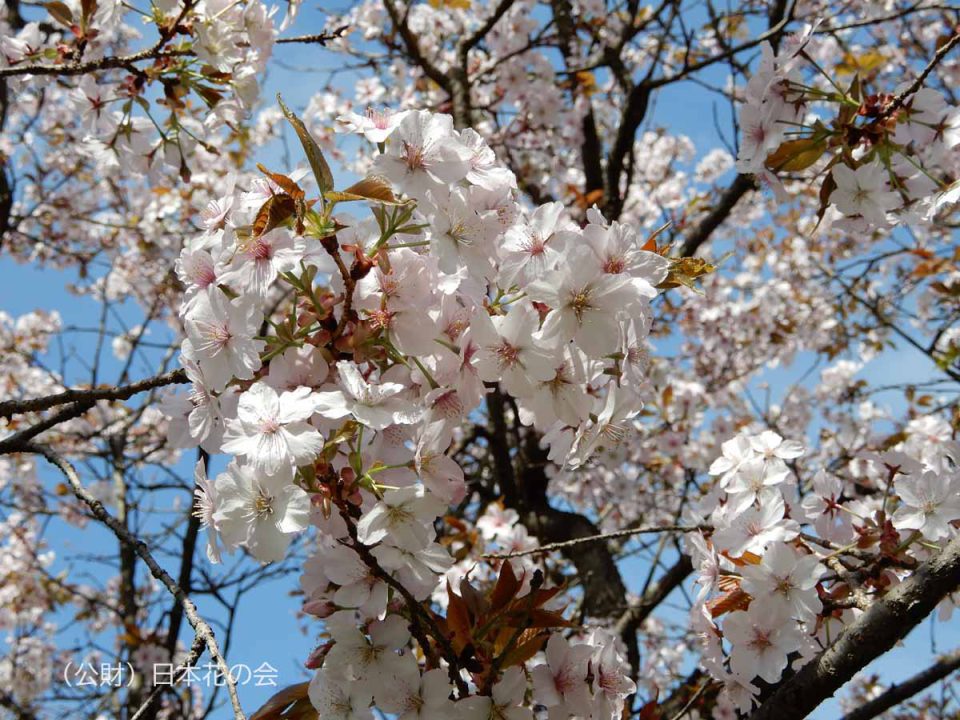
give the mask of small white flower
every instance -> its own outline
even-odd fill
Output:
[[[901,207],[901,199],[898,194],[889,190],[886,176],[887,171],[877,160],[869,164],[862,165],[854,170],[843,164],[836,165],[832,171],[837,188],[830,194],[830,201],[844,214],[850,216],[861,215],[870,223],[877,226],[887,225],[887,213]]]
[[[223,444],[224,451],[247,457],[251,463],[269,473],[276,473],[283,464],[304,465],[312,462],[323,446],[323,439],[319,432],[306,421],[313,414],[315,405],[310,388],[301,387],[294,391],[277,394],[276,390],[264,382],[258,382],[240,396],[236,421],[229,421]]]
[[[939,474],[928,471],[919,476],[898,477],[894,487],[902,502],[892,517],[893,526],[899,530],[918,530],[929,540],[936,541],[950,537],[952,533],[950,522],[960,519],[960,475],[956,472]]]
[[[260,562],[272,562],[282,560],[294,534],[305,529],[309,522],[310,499],[304,490],[293,483],[293,469],[288,465],[282,465],[278,474],[269,475],[256,470],[251,466],[232,461],[225,472],[216,478],[216,488],[219,504],[213,518],[227,546],[245,545]]]

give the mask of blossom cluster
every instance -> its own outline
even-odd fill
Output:
[[[840,630],[866,608],[864,600],[872,582],[860,584],[853,580],[855,570],[868,577],[876,572],[875,587],[889,588],[909,573],[885,570],[879,561],[896,559],[906,552],[921,558],[958,534],[956,522],[960,520],[960,479],[954,467],[960,448],[951,442],[938,456],[918,460],[898,450],[864,459],[886,470],[889,496],[878,501],[845,498],[843,482],[822,470],[816,473],[801,495],[796,464],[804,453],[803,446],[768,430],[756,434],[740,433],[722,444],[722,455],[708,469],[717,485],[688,515],[698,521],[710,521],[711,533],[691,536],[687,545],[697,570],[700,590],[690,618],[702,641],[704,667],[723,684],[722,703],[745,712],[755,703],[760,691],[755,682],[777,683],[787,666],[799,667],[820,652]],[[837,557],[856,548],[860,550],[841,562]]]
[[[901,83],[889,92],[872,93],[858,74],[848,88],[839,86],[814,59],[829,55],[834,45],[816,34],[820,21],[788,39],[778,53],[765,44],[760,66],[746,85],[740,119],[743,135],[736,166],[741,172],[754,174],[784,201],[787,196],[779,177],[813,168],[823,175],[820,187],[820,218],[830,209],[845,228],[855,231],[891,227],[903,221],[913,224],[925,221],[952,197],[949,189],[958,172],[953,154],[960,141],[960,109],[948,105],[945,96],[937,89],[912,87],[910,82]]]
[[[383,711],[402,713],[426,706],[441,714],[451,678],[433,668],[421,676],[413,655],[399,652],[411,642],[407,624],[397,613],[401,596],[419,603],[432,595],[454,560],[437,541],[435,522],[449,506],[469,498],[463,471],[446,452],[492,384],[516,402],[521,423],[543,430],[553,457],[575,464],[622,439],[624,420],[638,413],[644,339],[649,326],[649,304],[667,273],[670,261],[647,249],[635,230],[592,213],[584,229],[571,222],[558,202],[525,212],[515,199],[515,180],[473,130],[454,131],[450,116],[418,112],[345,117],[344,126],[386,146],[373,165],[376,175],[340,193],[327,190],[316,209],[268,229],[271,206],[302,192],[294,179],[271,175],[211,204],[204,217],[206,231],[186,246],[176,268],[187,290],[181,314],[185,333],[180,355],[194,388],[167,400],[172,442],[233,455],[225,472],[210,480],[198,464],[199,509],[210,536],[210,559],[242,546],[262,562],[281,560],[294,536],[313,524],[318,538],[303,579],[307,611],[324,619],[332,640],[319,657],[310,696],[325,717],[364,717],[371,700]],[[632,687],[611,636],[572,646],[554,635],[547,646],[547,664],[534,668],[535,694],[579,714],[613,718]],[[489,715],[489,704],[523,705],[526,683],[518,667],[509,667],[483,699],[462,699],[477,717]],[[336,203],[359,198],[375,201],[374,213],[364,220],[332,213]],[[409,693],[385,692],[384,674],[397,678]]]
[[[269,59],[278,30],[275,18],[277,7],[255,0],[241,2],[178,0],[154,4],[151,19],[157,38],[135,32],[127,23],[130,7],[114,0],[95,0],[91,2],[70,2],[47,6],[53,22],[30,22],[0,35],[0,67],[23,71],[12,79],[14,91],[33,89],[65,80],[54,75],[29,75],[32,65],[67,67],[86,64],[96,69],[97,63],[129,57],[135,60],[115,63],[125,71],[81,74],[66,90],[76,123],[81,154],[100,162],[105,170],[120,170],[128,176],[177,174],[186,179],[201,161],[194,157],[198,147],[209,153],[217,154],[215,138],[226,125],[235,126],[249,115],[259,96],[259,79]],[[154,62],[143,70],[133,69],[138,59]],[[160,99],[152,86],[162,88]]]

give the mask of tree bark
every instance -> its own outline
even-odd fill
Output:
[[[944,597],[960,588],[960,536],[950,542],[940,554],[921,565],[912,576],[875,603],[844,631],[835,643],[778,687],[761,706],[750,715],[750,720],[801,720],[832,695],[871,661],[888,651],[933,610]]]

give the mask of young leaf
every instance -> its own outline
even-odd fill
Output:
[[[775,151],[768,155],[765,161],[766,167],[772,171],[777,172],[781,171],[792,172],[801,171],[813,165],[823,154],[827,149],[827,143],[825,139],[819,139],[813,137],[784,141]]]
[[[319,146],[309,133],[302,120],[293,113],[284,103],[279,93],[277,97],[281,110],[296,132],[301,142],[321,193],[322,194],[332,190],[334,185],[332,173],[325,159]]]
[[[715,266],[698,257],[685,257],[674,260],[668,272],[667,276],[657,287],[661,289],[673,288],[682,285],[696,291],[695,282],[698,278],[711,273],[715,270]]]
[[[313,707],[308,696],[309,682],[305,682],[287,687],[275,694],[251,716],[249,720],[306,720],[310,718],[316,718],[316,711]]]
[[[279,173],[275,173],[268,170],[261,164],[257,162],[257,169],[265,175],[286,193],[291,196],[294,200],[300,200],[304,198],[305,194],[298,184],[287,176]]]
[[[75,23],[71,10],[65,3],[55,0],[44,5],[44,6],[53,18],[62,24],[69,27]]]
[[[278,226],[296,213],[296,202],[288,194],[279,194],[270,197],[259,210],[253,225],[253,236],[259,237]]]
[[[390,184],[386,179],[376,176],[370,176],[356,183],[345,190],[325,192],[325,197],[332,202],[342,202],[360,200],[369,200],[391,205],[399,205],[404,204],[397,200],[392,191]]]
[[[82,25],[86,26],[93,17],[96,11],[98,5],[97,0],[81,0]]]
[[[517,578],[510,562],[504,562],[501,567],[500,573],[496,584],[490,598],[491,611],[496,612],[507,605],[510,601],[514,599],[522,584],[522,580]]]

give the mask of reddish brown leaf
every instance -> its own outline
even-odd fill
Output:
[[[507,561],[502,564],[498,579],[490,598],[491,610],[495,612],[506,606],[510,601],[514,599],[522,584],[522,577],[518,579],[513,570],[511,562]]]
[[[394,195],[389,181],[379,176],[370,176],[361,180],[343,191],[332,191],[325,193],[325,197],[331,201],[338,202],[361,200],[366,200],[395,205],[402,204]]]
[[[768,155],[765,161],[766,167],[772,171],[777,172],[781,171],[790,172],[800,171],[810,167],[827,151],[827,140],[811,137],[785,141],[773,152]]]
[[[736,610],[745,610],[749,605],[751,600],[751,596],[738,587],[708,602],[707,607],[710,612],[712,617],[717,617],[728,612]]]
[[[308,697],[309,682],[305,682],[287,687],[275,694],[248,719],[250,720],[317,720],[318,714]]]
[[[578,627],[576,623],[566,620],[560,613],[541,609],[533,609],[526,613],[525,619],[522,610],[516,610],[513,619],[518,626],[521,622],[528,627],[539,628],[553,628],[557,627],[570,628]]]
[[[452,637],[452,644],[458,653],[471,642],[471,625],[470,614],[466,604],[462,598],[454,592],[448,579],[447,583],[448,603],[446,621],[447,627]]]
[[[44,6],[52,17],[63,25],[68,26],[73,25],[74,21],[71,9],[65,3],[54,0],[45,4]]]
[[[295,214],[297,205],[293,198],[285,193],[271,196],[263,205],[257,215],[253,225],[253,233],[255,237],[259,237],[278,226]]]
[[[538,652],[542,649],[549,637],[549,633],[532,630],[527,630],[522,633],[517,643],[503,658],[500,666],[505,669],[513,665],[518,665],[529,660]]]
[[[333,178],[332,173],[319,147],[300,118],[289,110],[278,93],[277,100],[283,113],[293,127],[301,142],[321,193],[325,193],[333,188]]]
[[[287,176],[279,173],[275,173],[268,170],[261,164],[257,162],[257,168],[287,194],[291,196],[294,200],[301,200],[305,197],[305,193],[298,184]]]

